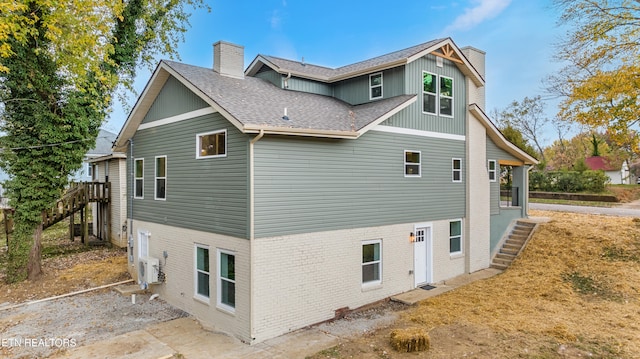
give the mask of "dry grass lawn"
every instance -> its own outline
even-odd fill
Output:
[[[541,225],[520,258],[505,272],[488,280],[480,281],[425,301],[405,311],[393,326],[339,345],[316,354],[313,358],[460,358],[561,358],[572,357],[617,358],[640,358],[640,219],[566,213],[532,211],[532,215],[550,217],[553,221]],[[429,333],[431,345],[430,351],[419,353],[399,353],[390,348],[389,335],[392,330],[411,327],[425,328]]]

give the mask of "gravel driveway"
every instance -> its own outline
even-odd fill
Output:
[[[149,300],[150,294],[136,294],[136,304],[132,303],[131,297],[122,295],[111,290],[94,292],[3,310],[0,306],[0,357],[15,358],[25,358],[46,357],[61,350],[85,345],[136,330],[142,329],[148,325],[187,316],[185,312],[173,307],[160,299]]]

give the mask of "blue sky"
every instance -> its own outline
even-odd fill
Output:
[[[263,54],[299,60],[303,57],[307,63],[331,67],[338,67],[443,37],[451,37],[459,47],[470,46],[486,51],[486,112],[506,107],[511,101],[545,94],[543,80],[562,66],[552,60],[554,46],[562,32],[556,25],[558,15],[551,6],[551,0],[467,0],[463,1],[405,0],[398,2],[385,1],[335,0],[312,1],[294,0],[209,0],[210,13],[201,10],[194,12],[190,20],[191,26],[178,50],[182,61],[189,64],[207,67],[212,67],[212,43],[221,40],[243,45],[245,49],[245,67],[259,54]],[[128,114],[117,101],[110,118],[103,127],[117,134],[120,130]],[[150,70],[140,69],[135,86],[140,93],[150,76]],[[546,104],[548,117],[555,117],[557,100],[548,100]],[[553,136],[550,130],[544,142],[553,142]],[[136,96],[129,96],[128,106],[135,104]]]

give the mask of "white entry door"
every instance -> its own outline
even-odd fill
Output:
[[[432,251],[431,228],[430,226],[415,227],[414,258],[414,271],[415,287],[428,283],[432,283]]]

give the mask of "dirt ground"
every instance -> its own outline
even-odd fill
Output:
[[[401,313],[399,319],[380,329],[362,334],[318,353],[309,359],[334,358],[571,358],[583,357],[606,358],[640,358],[640,252],[640,219],[551,212],[533,212],[532,216],[552,217],[551,223],[542,224],[525,250],[509,269],[493,278],[475,283],[427,300]],[[428,333],[431,348],[425,352],[399,353],[390,346],[390,334],[393,329],[421,328]]]

